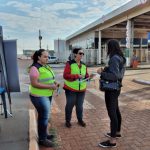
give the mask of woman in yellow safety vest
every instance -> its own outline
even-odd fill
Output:
[[[32,102],[38,113],[38,128],[39,144],[44,146],[47,147],[51,147],[54,145],[52,141],[51,141],[54,136],[47,133],[48,122],[50,115],[51,103],[53,92],[57,89],[58,85],[55,81],[55,77],[54,73],[50,67],[51,66],[47,65],[48,59],[48,53],[46,50],[42,49],[41,49],[37,51],[36,51],[33,56],[32,59],[33,59],[33,63],[30,68],[30,73],[29,71],[30,79],[31,83],[29,89],[31,102]]]
[[[71,126],[71,122],[70,124],[72,113],[73,107],[76,106],[76,116],[77,114],[78,123],[80,126],[85,127],[86,125],[86,124],[83,120],[83,104],[85,95],[87,80],[85,79],[89,79],[93,77],[93,75],[89,75],[87,71],[87,67],[86,66],[81,60],[84,54],[82,49],[80,48],[75,48],[73,49],[74,57],[76,57],[72,60],[70,60],[67,62],[65,67],[63,76],[65,80],[64,85],[64,87],[66,98],[65,114],[66,124],[65,122],[66,127],[70,128]]]

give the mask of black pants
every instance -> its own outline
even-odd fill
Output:
[[[83,106],[85,94],[85,92],[74,92],[69,90],[65,90],[66,97],[66,101],[65,114],[65,118],[67,122],[70,122],[71,121],[72,111],[74,106],[76,106],[76,114],[78,121],[82,121],[83,117]]]
[[[105,100],[106,106],[108,113],[108,115],[110,119],[110,125],[111,137],[116,137],[116,132],[120,132],[121,128],[121,119],[122,121],[121,115],[118,104],[118,98],[120,94],[120,91],[105,91]]]

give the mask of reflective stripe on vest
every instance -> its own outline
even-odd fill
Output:
[[[54,84],[55,80],[55,76],[53,71],[52,71],[50,67],[47,67],[43,66],[38,69],[39,73],[39,76],[38,81],[43,84]],[[53,95],[53,91],[55,90],[46,89],[42,89],[36,88],[31,85],[30,84],[29,90],[31,94],[41,96],[46,96],[48,97]]]
[[[76,90],[82,90],[86,89],[86,82],[81,82],[79,81],[83,79],[76,79],[78,80],[72,81],[65,80],[65,84],[69,87]],[[77,63],[74,63],[70,65],[71,69],[71,74],[77,74],[82,75],[83,78],[85,78],[86,72],[86,66],[83,64],[81,64],[81,68],[79,68]]]
[[[38,79],[38,82],[42,83],[43,82],[49,81],[50,80],[54,80],[54,76],[53,78],[48,78],[42,79]]]

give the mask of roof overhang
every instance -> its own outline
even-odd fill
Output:
[[[115,25],[123,22],[133,18],[141,15],[145,13],[150,12],[150,0],[133,0],[115,10],[106,15],[103,16],[99,19],[83,28],[71,35],[66,38],[66,40],[70,40],[86,32],[94,30],[96,31],[103,30]],[[149,24],[150,22],[150,13],[148,16],[149,20],[147,19],[149,23],[146,24]],[[138,19],[137,17],[136,19]]]

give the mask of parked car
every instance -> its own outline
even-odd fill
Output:
[[[54,56],[49,56],[48,63],[58,63],[59,61],[58,57]]]

